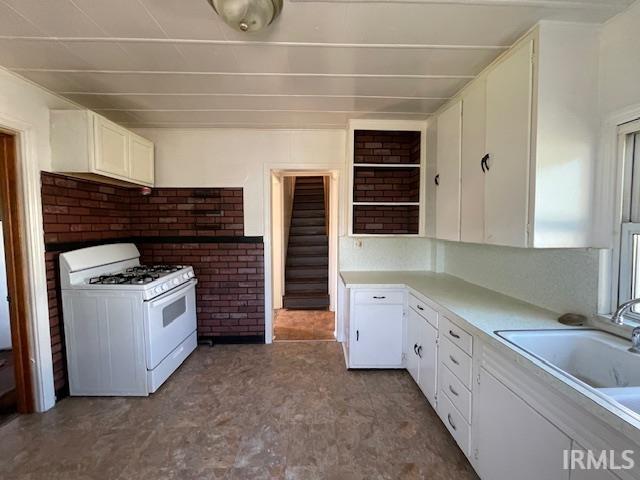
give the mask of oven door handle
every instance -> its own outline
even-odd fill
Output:
[[[161,296],[147,302],[150,307],[153,308],[169,303],[181,296],[182,293],[198,284],[198,282],[196,278],[190,280],[186,283],[174,289],[168,291]]]

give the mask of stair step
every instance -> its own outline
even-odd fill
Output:
[[[306,279],[310,278],[317,279],[323,279],[326,283],[328,276],[328,270],[327,266],[289,266],[286,270],[286,280],[295,279]]]
[[[330,303],[329,295],[321,294],[288,294],[283,297],[283,308],[292,309],[326,310],[329,307]]]
[[[323,246],[328,245],[328,237],[325,235],[290,235],[289,240],[288,247],[309,246]]]
[[[303,202],[307,203],[311,202],[324,203],[324,196],[323,192],[317,193],[312,193],[308,194],[304,193],[296,192],[294,198],[294,205],[299,202]]]
[[[324,217],[317,216],[319,217],[312,217],[292,218],[291,223],[291,228],[295,227],[310,226],[324,226],[325,222]]]
[[[324,218],[325,214],[324,209],[319,209],[315,210],[299,210],[292,213],[292,219],[299,218],[311,218],[309,217],[318,218]]]
[[[310,202],[303,201],[299,202],[294,202],[293,209],[294,215],[296,211],[306,210],[304,211],[312,210],[317,211],[315,210],[320,210],[324,213],[324,204],[322,201],[318,202]]]
[[[296,293],[322,293],[327,294],[328,290],[327,281],[326,279],[320,279],[317,281],[313,281],[306,279],[301,280],[303,281],[295,281],[298,279],[294,280],[286,281],[285,286],[285,294]]]
[[[289,245],[288,250],[288,255],[296,256],[299,255],[328,255],[328,245]]]
[[[323,184],[323,177],[319,176],[301,176],[296,178],[296,186],[300,184],[317,183]]]
[[[325,235],[326,233],[324,223],[322,225],[300,226],[290,226],[290,236],[309,235]]]
[[[325,255],[292,255],[287,257],[287,262],[286,267],[309,266],[328,266],[328,257]]]

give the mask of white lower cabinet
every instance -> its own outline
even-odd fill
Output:
[[[418,385],[429,402],[434,406],[436,405],[437,377],[436,373],[437,369],[437,347],[438,331],[429,322],[426,318],[412,308],[409,307],[407,321],[407,340],[405,349],[406,357],[406,365],[407,369]]]
[[[474,424],[476,439],[478,473],[484,480],[511,480],[515,478],[522,480],[569,480],[569,470],[563,469],[563,451],[571,449],[571,439],[543,417],[496,378],[482,367],[480,375],[480,382],[476,395],[478,416]]]
[[[403,352],[404,348],[404,324],[405,296],[403,291],[393,290],[386,290],[374,291],[353,289],[351,296],[348,345],[348,368],[404,368]]]

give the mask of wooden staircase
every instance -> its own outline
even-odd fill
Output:
[[[289,309],[326,310],[329,306],[328,283],[328,237],[325,224],[325,202],[323,177],[298,177],[296,180],[285,270],[285,294],[283,298],[283,307]]]

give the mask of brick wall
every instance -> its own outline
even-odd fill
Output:
[[[165,188],[154,189],[150,196],[142,196],[137,189],[129,189],[47,173],[42,173],[43,218],[45,241],[50,323],[55,384],[58,397],[65,394],[67,382],[62,311],[59,286],[58,256],[61,252],[112,241],[130,241],[137,244],[144,263],[192,264],[199,279],[197,294],[199,335],[206,337],[255,337],[257,341],[264,337],[263,247],[261,238],[244,238],[242,188],[215,189]]]
[[[419,206],[354,206],[353,217],[353,229],[354,233],[365,234],[419,234]]]
[[[354,201],[359,202],[419,202],[420,175],[420,168],[377,168],[361,167],[355,169],[354,176]]]
[[[354,133],[354,163],[373,163],[378,164],[411,163],[416,164],[420,164],[420,132],[414,131],[384,131],[356,130]]]

